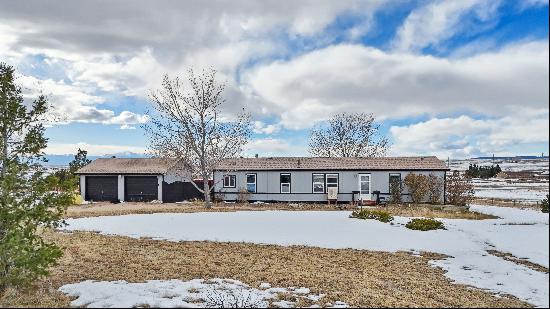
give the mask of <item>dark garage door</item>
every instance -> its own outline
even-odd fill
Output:
[[[86,193],[85,199],[89,201],[116,201],[118,198],[118,176],[86,176]]]
[[[152,201],[158,199],[158,183],[157,176],[125,176],[125,201],[135,202],[136,201]]]

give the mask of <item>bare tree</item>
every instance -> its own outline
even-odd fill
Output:
[[[181,174],[189,178],[200,176],[203,180],[203,188],[198,187],[190,178],[189,180],[200,192],[204,193],[205,203],[206,208],[211,207],[210,186],[208,181],[214,170],[224,159],[238,156],[250,138],[251,132],[250,115],[243,110],[234,120],[223,120],[220,114],[220,108],[225,101],[223,94],[226,84],[217,82],[215,69],[208,69],[197,75],[189,69],[187,79],[190,85],[184,85],[183,81],[177,77],[171,80],[167,75],[163,76],[162,89],[151,92],[150,97],[155,110],[154,115],[150,113],[151,121],[143,126],[150,139],[149,149],[154,155],[164,158],[175,158],[181,160],[187,170]]]
[[[471,201],[474,197],[475,192],[473,184],[471,178],[467,177],[463,175],[458,171],[452,171],[454,172],[446,177],[446,181],[447,191],[446,189],[447,203],[452,205],[463,206],[467,206]]]
[[[309,141],[309,152],[312,156],[327,157],[372,157],[383,156],[387,153],[389,146],[389,142],[387,138],[381,135],[379,131],[380,127],[372,114],[360,113],[342,113],[334,116],[329,120],[327,124],[317,126],[311,130]]]

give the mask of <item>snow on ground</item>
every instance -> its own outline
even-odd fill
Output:
[[[535,171],[540,172],[549,170],[549,162],[548,158],[540,158],[536,159],[504,159],[506,160],[499,159],[495,160],[494,165],[498,164],[503,171],[511,171],[515,172],[526,171]],[[492,159],[467,159],[463,160],[452,160],[450,163],[450,168],[453,170],[467,170],[470,164],[476,164],[479,166],[490,166],[494,163]]]
[[[163,308],[195,308],[199,307],[246,308],[266,308],[272,306],[284,308],[291,308],[295,306],[296,302],[285,300],[279,301],[278,295],[290,295],[292,300],[307,299],[314,305],[319,306],[324,294],[311,294],[308,288],[272,288],[268,283],[264,283],[257,289],[236,280],[224,279],[215,279],[209,280],[195,279],[190,281],[172,280],[153,280],[142,283],[129,283],[125,281],[87,281],[62,286],[59,290],[71,297],[76,297],[70,306],[79,307],[102,308],[131,308],[140,307]],[[339,308],[347,308],[347,304],[339,301],[329,306]]]
[[[307,212],[269,211],[222,213],[158,214],[73,219],[67,220],[69,231],[80,230],[133,237],[150,237],[154,239],[173,241],[213,241],[284,245],[303,245],[327,248],[349,248],[392,252],[401,251],[427,251],[445,254],[452,257],[443,260],[430,262],[435,266],[442,267],[450,279],[458,283],[467,284],[494,292],[511,294],[538,306],[548,307],[549,303],[549,275],[531,269],[489,254],[487,250],[493,249],[511,254],[548,267],[549,245],[548,215],[534,211],[474,205],[473,210],[498,215],[501,219],[476,221],[472,220],[443,219],[447,230],[423,232],[409,230],[404,227],[409,218],[396,217],[393,225],[371,220],[349,219],[349,212],[327,212],[315,211]]]
[[[504,179],[492,178],[490,179],[473,179],[473,183],[475,188],[475,196],[482,198],[494,198],[508,200],[516,200],[534,202],[543,200],[549,192],[549,181],[533,181],[527,182],[514,179]]]

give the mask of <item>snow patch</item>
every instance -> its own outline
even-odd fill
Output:
[[[137,238],[144,237],[172,241],[212,241],[283,245],[302,245],[335,249],[348,248],[389,252],[406,251],[417,253],[424,251],[444,254],[451,257],[440,261],[432,261],[432,265],[440,267],[447,271],[445,275],[455,282],[470,285],[497,293],[510,294],[538,306],[548,307],[549,303],[549,275],[489,254],[486,250],[499,250],[547,267],[549,263],[549,237],[548,214],[529,210],[486,206],[472,206],[471,210],[498,216],[500,219],[483,220],[441,219],[447,230],[422,232],[409,230],[403,226],[410,218],[395,217],[393,225],[371,220],[349,219],[350,212],[320,211],[259,211],[223,213],[155,214],[69,219],[67,230],[99,231],[103,234],[112,234]],[[268,288],[265,292],[275,292],[277,288]]]
[[[63,286],[58,290],[71,297],[77,297],[70,305],[76,307],[101,308],[113,307],[118,308],[147,307],[160,308],[172,307],[195,308],[215,307],[228,308],[265,308],[273,306],[281,308],[295,308],[296,302],[285,300],[278,301],[279,294],[292,294],[298,291],[290,288],[278,288],[266,290],[255,289],[237,280],[225,279],[213,279],[209,280],[195,279],[190,281],[172,280],[153,280],[142,283],[129,283],[125,281],[87,281]],[[302,296],[296,296],[311,300],[317,306],[324,294],[309,294],[309,289],[301,288]],[[337,302],[334,304],[342,308],[349,306],[345,302]],[[270,285],[265,282],[264,286]]]

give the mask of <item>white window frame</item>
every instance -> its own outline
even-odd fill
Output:
[[[281,173],[280,176],[280,193],[285,194],[290,194],[291,192],[291,187],[292,177],[290,173]],[[281,182],[281,176],[284,176],[282,175],[286,175],[290,176],[290,182],[284,182],[286,183]],[[288,192],[283,191],[283,185],[288,185]]]
[[[223,178],[223,188],[236,188],[236,175],[224,175]],[[226,184],[226,179],[229,179],[229,184]],[[231,180],[233,180],[233,185],[231,185]]]
[[[323,195],[326,191],[325,190],[325,174],[321,173],[313,173],[312,176],[312,193],[316,194],[317,193],[323,193]],[[322,190],[323,191],[319,192],[315,190],[315,185],[317,184],[321,184],[322,186]],[[315,176],[321,176],[322,178],[322,182],[316,181],[315,180]]]
[[[328,193],[328,187],[334,187],[334,183],[330,183],[329,185],[328,179],[329,177],[334,178],[336,178],[336,184],[335,184],[338,191],[339,193],[339,174],[335,174],[334,173],[330,174],[326,174],[325,177],[325,186]]]
[[[257,174],[253,173],[248,173],[250,174],[246,174],[246,186],[247,192],[252,193],[256,193],[257,191]],[[253,176],[254,178],[254,182],[248,182],[248,178],[249,176]],[[250,191],[248,186],[250,185],[253,184],[254,186],[254,191]]]

